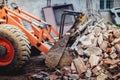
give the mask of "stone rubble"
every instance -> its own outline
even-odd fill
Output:
[[[87,30],[81,37],[79,40],[80,44],[78,44],[77,49],[77,57],[74,58],[72,64],[71,62],[71,66],[65,66],[64,68],[60,69],[56,69],[51,72],[47,74],[37,75],[39,79],[39,77],[46,78],[45,80],[116,80],[120,79],[120,28],[118,28],[114,25],[102,22],[100,25],[96,26],[89,26]],[[34,78],[34,74],[32,77]],[[43,77],[44,76],[46,77]],[[47,79],[48,78],[50,79]]]

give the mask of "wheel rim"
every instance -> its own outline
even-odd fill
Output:
[[[6,50],[5,54],[3,55],[5,56],[0,56],[0,66],[5,66],[11,63],[14,57],[14,49],[11,43],[9,42],[11,41],[6,40],[8,39],[3,38],[1,39],[0,40],[0,45],[2,48],[3,46],[5,50],[4,51]]]

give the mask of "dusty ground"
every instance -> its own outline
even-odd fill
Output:
[[[0,80],[31,80],[31,75],[37,74],[38,73],[46,69],[46,67],[44,65],[44,56],[34,56],[36,57],[31,57],[30,61],[31,62],[27,64],[24,68],[25,69],[23,69],[18,73],[20,74],[16,74],[10,75],[9,76],[4,74],[5,75],[1,74],[0,75]]]

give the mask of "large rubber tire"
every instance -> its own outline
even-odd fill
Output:
[[[1,24],[3,25],[0,25],[0,39],[6,39],[12,46],[14,50],[14,52],[12,53],[10,53],[14,55],[13,58],[10,63],[3,66],[4,65],[0,64],[0,72],[11,72],[16,71],[23,67],[25,64],[29,62],[31,50],[30,52],[30,47],[29,43],[30,44],[28,40],[27,39],[27,38],[23,32],[19,29],[12,25],[5,24]]]

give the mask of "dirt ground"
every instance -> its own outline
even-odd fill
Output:
[[[16,74],[17,73],[12,73],[12,75],[10,74],[11,75],[6,74],[8,75],[2,74],[0,74],[0,80],[34,80],[32,79],[31,79],[31,75],[37,74],[38,73],[46,69],[44,62],[45,58],[43,55],[41,56],[37,56],[31,57],[30,62],[31,63],[29,63],[20,71]]]

